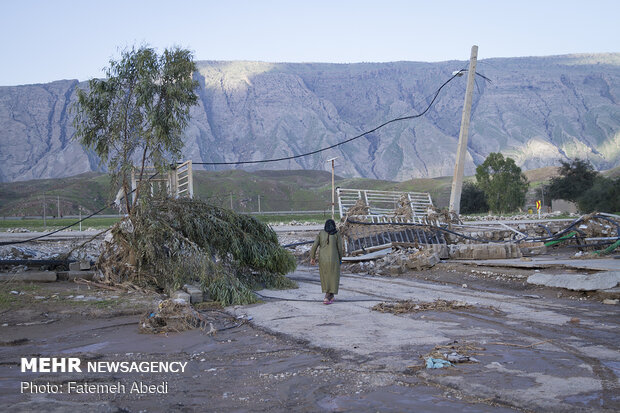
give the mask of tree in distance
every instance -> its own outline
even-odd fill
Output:
[[[559,176],[552,178],[547,190],[549,199],[562,199],[574,202],[578,202],[579,198],[594,185],[595,181],[599,175],[594,169],[592,165],[589,161],[578,158],[568,162],[561,160],[561,166],[559,170]]]
[[[512,158],[508,157],[505,158],[501,153],[490,153],[483,163],[476,168],[476,178],[478,186],[484,191],[485,197],[489,207],[495,213],[512,212],[523,206],[525,201],[525,197],[529,184],[525,176]]]
[[[596,211],[601,212],[616,213],[620,212],[620,177],[615,179],[608,178],[599,175],[595,179],[591,188],[584,192],[582,196],[577,199],[579,210],[585,213],[590,213]]]
[[[76,130],[75,137],[86,147],[93,150],[106,164],[112,180],[112,188],[122,187],[127,213],[132,214],[142,187],[145,166],[153,165],[161,174],[170,163],[179,159],[183,145],[181,135],[190,118],[190,107],[197,103],[198,98],[194,91],[199,84],[191,77],[196,68],[190,51],[178,48],[166,49],[159,57],[154,49],[144,46],[124,51],[119,60],[111,60],[106,70],[106,79],[91,79],[86,90],[77,89],[76,116],[74,122]],[[135,161],[140,165],[137,174],[140,183],[134,195],[133,203],[129,200],[131,175]]]
[[[484,213],[489,211],[489,207],[486,200],[484,191],[472,182],[465,182],[462,189],[460,208],[462,214],[467,214]]]

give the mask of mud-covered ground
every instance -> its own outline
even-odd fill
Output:
[[[367,371],[361,366],[344,361],[335,353],[263,331],[245,322],[242,311],[229,308],[230,314],[217,310],[202,310],[219,331],[213,336],[201,330],[152,335],[138,333],[138,318],[153,309],[159,299],[156,295],[137,292],[126,293],[89,288],[70,282],[41,284],[6,284],[1,286],[1,295],[14,298],[1,311],[0,346],[0,410],[17,412],[46,411],[129,411],[133,412],[184,411],[373,411],[509,411],[492,405],[479,403],[476,399],[447,388],[429,386],[409,374],[399,373],[395,382],[393,372]],[[157,361],[188,362],[183,373],[21,373],[20,359],[33,357],[78,357],[85,363],[97,361]],[[125,393],[68,394],[70,381],[73,389],[84,383],[104,385],[120,383],[125,386]],[[166,384],[166,393],[158,394],[131,393],[133,383],[149,385]],[[50,394],[47,386],[57,386],[62,393]],[[21,393],[23,383],[28,383],[26,391]],[[41,387],[42,393],[32,391]]]

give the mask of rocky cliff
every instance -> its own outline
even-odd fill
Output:
[[[281,64],[253,62],[198,62],[199,105],[192,109],[192,122],[185,132],[184,158],[202,162],[252,160],[290,156],[318,149],[359,134],[392,118],[417,113],[426,108],[434,91],[457,70],[469,66],[464,60],[436,63],[405,62],[345,64]],[[620,166],[620,54],[599,54],[479,60],[477,71],[493,81],[477,77],[470,130],[467,175],[491,152],[498,151],[513,157],[525,169],[557,164],[557,160],[576,157],[588,158],[599,170]],[[462,76],[446,86],[431,109],[421,118],[394,123],[367,136],[323,153],[294,160],[243,167],[249,169],[327,169],[326,159],[338,156],[338,174],[345,176],[357,176],[396,180],[452,174],[460,125],[466,78]],[[92,170],[102,170],[95,156],[86,152],[73,139],[71,103],[75,100],[75,89],[85,84],[66,80],[40,85],[0,87],[0,182],[66,176]]]

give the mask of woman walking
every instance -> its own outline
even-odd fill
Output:
[[[340,274],[340,266],[343,254],[343,249],[342,238],[336,227],[334,220],[328,219],[325,223],[324,229],[317,236],[310,252],[311,266],[316,264],[315,256],[318,248],[319,252],[319,268],[322,291],[325,295],[323,303],[327,305],[332,303],[334,299],[334,295],[338,293]]]

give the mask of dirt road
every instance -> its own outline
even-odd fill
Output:
[[[519,409],[537,411],[618,411],[620,407],[620,348],[618,344],[620,321],[620,311],[617,306],[604,305],[599,302],[541,296],[517,290],[487,292],[452,284],[445,285],[406,278],[392,278],[345,275],[341,280],[341,290],[334,305],[320,305],[321,295],[317,268],[301,267],[292,277],[299,282],[300,288],[296,290],[260,292],[272,298],[265,304],[246,307],[242,310],[252,316],[255,324],[270,331],[306,342],[312,346],[333,351],[339,359],[369,374],[383,377],[383,385],[397,384],[403,375],[410,374],[427,383],[457,389],[465,395]],[[455,342],[466,348],[475,348],[479,363],[457,365],[453,368],[437,370],[424,369],[422,358],[436,346]],[[370,309],[377,303],[405,299],[426,302],[442,299],[468,303],[471,308],[398,314],[382,313]]]

